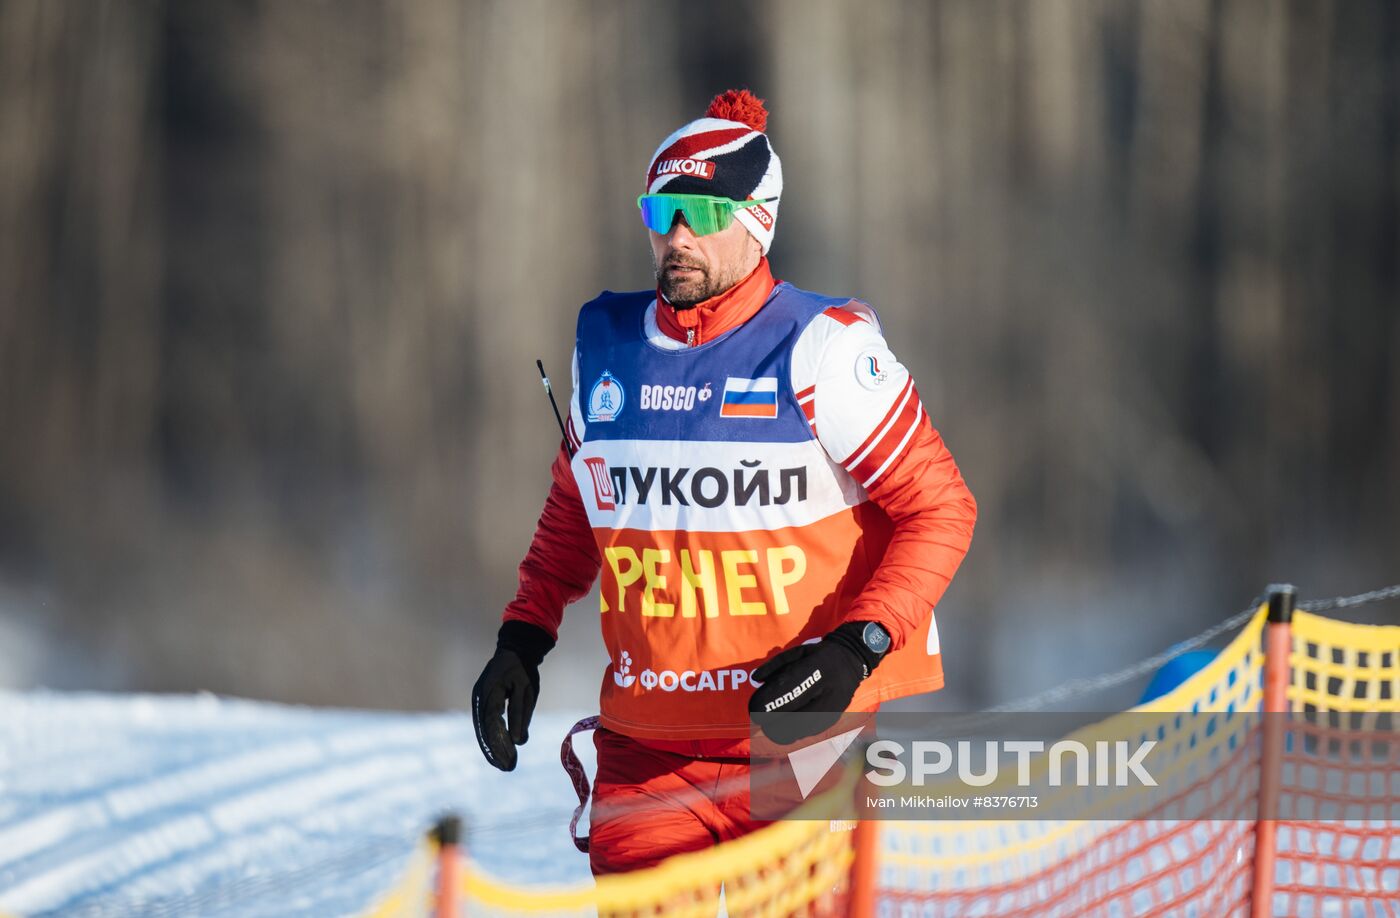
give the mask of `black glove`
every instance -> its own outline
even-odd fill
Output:
[[[484,669],[472,690],[472,715],[477,739],[488,762],[502,771],[513,771],[517,762],[516,746],[527,742],[529,724],[539,692],[539,666],[544,656],[556,643],[544,629],[518,620],[505,621],[499,631],[496,652]],[[509,731],[502,719],[507,709],[509,699]]]
[[[781,652],[754,671],[753,679],[763,684],[750,697],[749,710],[765,735],[774,742],[783,745],[817,734],[835,724],[850,703],[858,686],[876,667],[884,655],[867,647],[862,637],[868,622],[858,621],[841,624],[817,643],[800,645]]]

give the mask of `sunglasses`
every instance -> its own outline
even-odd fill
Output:
[[[739,201],[727,198],[699,195],[658,193],[640,195],[637,201],[646,227],[663,236],[671,231],[677,211],[682,213],[689,228],[697,237],[728,229],[736,211],[777,200],[777,197]]]

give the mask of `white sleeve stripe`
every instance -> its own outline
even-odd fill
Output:
[[[565,438],[572,443],[575,453],[582,444],[582,437],[580,431],[584,431],[586,427],[580,401],[579,369],[577,344],[576,343],[571,356],[571,376],[572,390],[569,401]]]
[[[815,397],[815,393],[814,391],[803,397],[798,397],[798,404],[804,404],[813,401]]]
[[[886,460],[867,480],[862,483],[862,487],[868,488],[874,481],[878,479],[895,459],[900,456],[917,429],[922,418],[922,406],[919,402],[913,422],[904,437]]]
[[[849,458],[841,465],[851,472],[884,438],[890,427],[892,427],[898,418],[904,406],[913,393],[912,379],[907,381],[902,393],[902,398],[898,399],[888,416],[876,434],[872,436],[866,446],[856,455]]]

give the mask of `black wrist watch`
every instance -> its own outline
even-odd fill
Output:
[[[878,657],[887,652],[891,645],[891,636],[883,626],[876,622],[867,622],[862,632],[861,637],[865,647]]]

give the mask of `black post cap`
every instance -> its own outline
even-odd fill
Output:
[[[1267,588],[1268,600],[1267,621],[1273,623],[1290,623],[1296,606],[1297,591],[1295,586],[1291,584],[1272,584]]]
[[[439,845],[460,845],[463,825],[461,817],[455,814],[449,813],[441,817],[433,829],[433,836]]]

